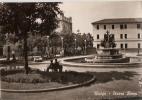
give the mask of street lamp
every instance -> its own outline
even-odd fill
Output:
[[[49,58],[49,53],[50,49],[49,48],[49,36],[47,36],[47,55]]]
[[[61,48],[62,53],[62,57],[64,55],[64,51],[63,44],[63,37],[61,37],[62,49]]]
[[[85,55],[86,53],[86,39],[84,40],[85,44]]]
[[[76,37],[75,39],[75,55],[76,53]]]
[[[63,49],[63,37],[61,37],[62,47],[62,51]]]

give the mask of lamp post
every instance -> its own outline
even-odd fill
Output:
[[[50,52],[49,45],[49,36],[47,36],[47,57],[49,57],[49,50]]]
[[[85,44],[85,56],[86,54],[86,39],[84,40]]]
[[[62,57],[64,55],[64,51],[63,42],[63,37],[61,37],[61,41],[62,45],[61,43],[62,49],[61,47]]]
[[[62,49],[63,51],[63,37],[61,37]]]
[[[76,54],[76,37],[75,39],[75,56]]]

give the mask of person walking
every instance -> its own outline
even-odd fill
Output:
[[[50,65],[48,66],[46,71],[49,72],[50,68],[51,69],[53,73],[54,67],[53,60],[50,60]]]

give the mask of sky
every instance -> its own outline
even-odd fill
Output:
[[[142,1],[88,1],[82,2],[84,1],[73,2],[69,1],[71,2],[62,2],[64,3],[60,5],[61,10],[63,10],[65,16],[68,17],[72,17],[73,28],[73,32],[77,32],[78,28],[79,29],[81,33],[92,33],[92,26],[91,24],[92,22],[107,18],[142,18]]]

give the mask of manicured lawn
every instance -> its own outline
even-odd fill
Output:
[[[87,73],[71,72],[73,71],[65,72],[47,72],[36,70],[32,70],[29,74],[25,74],[22,69],[18,69],[20,70],[11,70],[7,72],[2,72],[1,75],[2,73],[1,82],[2,80],[1,85],[3,89],[18,89],[16,90],[25,89],[29,89],[27,90],[33,89],[37,89],[54,88],[68,85],[81,83],[89,80],[92,78],[92,75],[91,75]]]
[[[137,92],[142,90],[138,85],[138,79],[141,75],[136,72],[132,72],[130,71],[128,72],[90,72],[91,74],[96,75],[97,81],[88,86],[77,88],[67,90],[50,92],[34,93],[12,93],[2,92],[2,100],[18,100],[16,99],[25,100],[110,100],[106,98],[110,98],[112,100],[141,100],[142,98],[137,97],[133,96],[125,96],[117,95],[119,96],[113,95],[101,96],[93,94],[98,91],[98,92],[102,91],[108,93],[108,92],[112,93],[113,91],[120,92],[129,92],[127,91]],[[125,99],[120,99],[123,98]]]
[[[139,75],[135,72],[132,72],[128,71],[122,72],[113,71],[109,72],[89,72],[96,77],[96,83],[104,83],[116,80],[132,80],[132,77],[137,76],[135,75]]]
[[[67,85],[69,84],[61,84],[56,82],[44,83],[36,83],[38,84],[26,83],[27,84],[23,83],[15,83],[1,82],[1,85],[2,89],[10,89],[23,90],[39,89],[44,89],[55,88]]]

